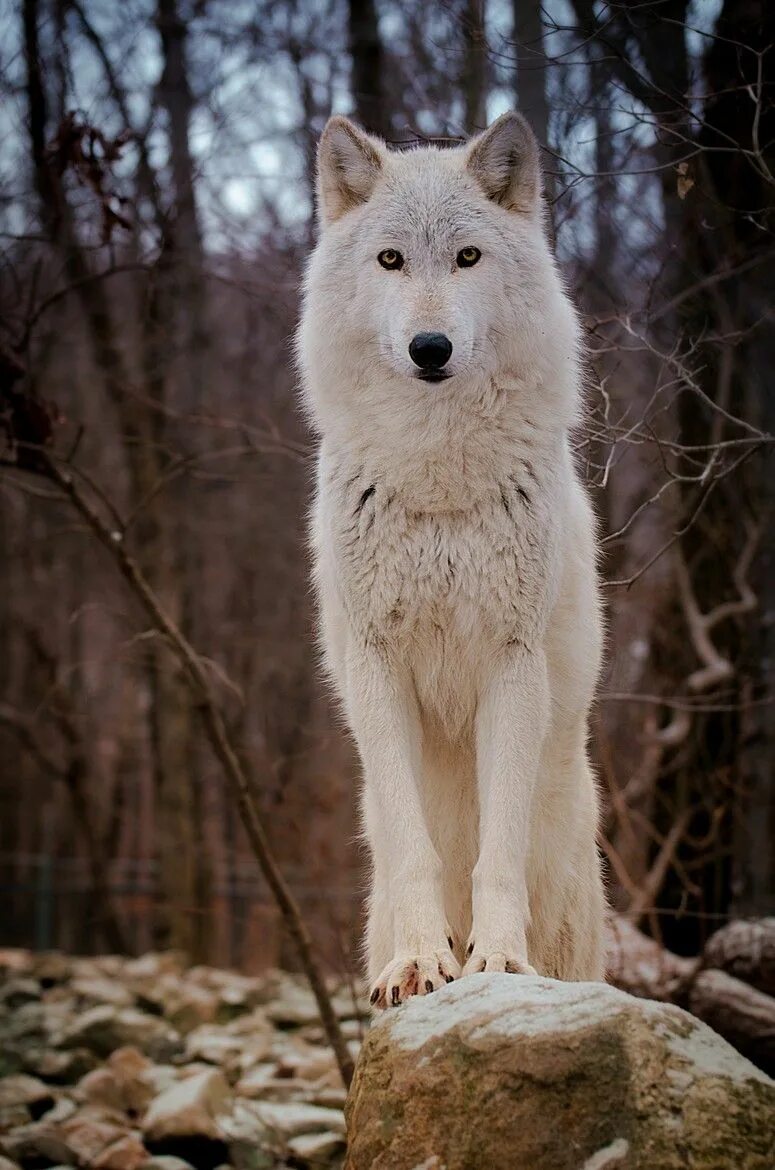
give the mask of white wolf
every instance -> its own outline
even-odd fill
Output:
[[[373,866],[366,945],[372,1004],[381,1008],[478,970],[537,972],[564,979],[597,979],[603,976],[602,933],[605,904],[596,844],[597,795],[587,756],[588,715],[601,659],[601,622],[593,517],[573,463],[569,435],[580,409],[579,328],[546,241],[542,221],[539,154],[535,138],[522,117],[511,112],[464,147],[393,152],[342,117],[331,118],[320,141],[318,170],[321,235],[308,267],[298,348],[306,404],[321,440],[312,536],[325,658],[359,749],[364,775],[361,806]]]

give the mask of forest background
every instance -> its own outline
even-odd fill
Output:
[[[0,943],[82,951],[181,948],[195,961],[254,969],[296,961],[269,890],[256,865],[195,687],[110,551],[120,544],[193,651],[270,835],[272,849],[328,967],[355,969],[365,870],[356,834],[357,763],[318,672],[306,539],[314,442],[298,409],[292,355],[301,273],[314,238],[314,162],[317,137],[331,112],[346,112],[397,146],[430,140],[459,141],[514,105],[529,117],[543,148],[548,217],[559,263],[583,316],[589,361],[587,416],[574,441],[600,516],[609,654],[595,719],[593,749],[605,803],[602,843],[614,908],[674,952],[695,956],[723,923],[775,914],[773,439],[775,428],[773,278],[775,8],[761,0],[660,0],[622,4],[575,0],[348,0],[0,0]],[[66,491],[71,482],[98,520],[96,529]]]

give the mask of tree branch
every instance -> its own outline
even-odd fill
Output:
[[[325,1033],[335,1055],[343,1081],[349,1087],[353,1072],[353,1061],[342,1033],[314,952],[312,942],[298,905],[275,860],[246,774],[228,734],[222,713],[213,693],[208,672],[198,654],[166,612],[136,563],[125,548],[122,534],[106,524],[87,498],[69,470],[64,470],[45,452],[43,457],[48,475],[60,488],[106,550],[156,630],[163,636],[182,667],[200,713],[209,742],[222,768],[256,859],[279,908],[315,997]]]

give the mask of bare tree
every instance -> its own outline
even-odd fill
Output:
[[[529,121],[541,145],[545,148],[549,146],[549,108],[547,94],[547,73],[548,63],[544,46],[544,36],[543,5],[540,0],[513,0],[513,31],[516,53],[516,98],[519,109]]]
[[[485,7],[484,0],[468,0],[462,18],[464,50],[463,49],[461,86],[464,102],[464,127],[467,133],[472,134],[484,128],[486,122],[487,68],[488,62],[485,23]]]
[[[386,107],[384,78],[385,60],[378,24],[378,15],[374,0],[348,0],[348,24],[352,77],[351,87],[355,108],[355,117],[367,130],[386,138],[391,137],[391,121]]]

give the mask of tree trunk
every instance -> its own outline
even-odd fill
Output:
[[[23,14],[31,154],[42,220],[53,244],[63,252],[65,277],[76,289],[84,315],[96,367],[104,378],[108,394],[118,417],[129,474],[131,501],[138,506],[153,494],[164,471],[164,425],[162,413],[128,391],[132,381],[117,341],[110,305],[78,239],[64,189],[46,154],[47,113],[38,39],[38,0],[24,0]],[[163,644],[153,643],[149,650],[150,716],[160,833],[161,929],[157,944],[180,947],[196,958],[193,934],[197,897],[195,834],[191,820],[194,803],[191,797],[191,745],[194,732],[191,704],[180,677],[180,670]],[[182,620],[185,604],[181,594],[180,539],[178,531],[167,525],[158,501],[143,510],[136,529],[142,564],[159,595],[178,620]],[[161,408],[166,398],[169,354],[174,345],[171,299],[173,274],[167,243],[157,266],[157,288],[150,291],[150,323],[146,338],[147,397]],[[182,191],[182,235],[190,254],[201,258],[201,241],[186,189],[192,190],[193,168],[178,158],[173,163],[174,176]],[[170,146],[181,150],[180,110],[176,108],[174,124],[170,113]],[[200,321],[195,292],[183,320]],[[172,78],[177,77],[179,38],[170,37],[173,61]],[[196,353],[198,328],[194,326],[191,356]]]
[[[592,0],[573,0],[583,36],[599,42],[614,73],[646,109],[657,138],[655,153],[660,175],[666,249],[650,300],[660,311],[648,332],[660,350],[677,353],[693,372],[669,369],[682,389],[661,424],[691,450],[675,462],[681,485],[675,491],[675,580],[655,632],[656,664],[671,691],[703,702],[703,710],[693,711],[665,759],[655,831],[665,839],[676,819],[689,809],[693,814],[658,893],[663,908],[682,904],[690,913],[677,919],[660,918],[668,944],[694,953],[705,945],[708,916],[730,913],[733,885],[741,890],[740,906],[759,912],[772,905],[773,875],[772,825],[775,807],[767,701],[772,683],[772,661],[763,663],[762,642],[773,635],[759,595],[756,606],[730,614],[712,630],[713,653],[724,663],[723,683],[699,680],[708,657],[694,632],[705,616],[743,595],[738,577],[748,541],[769,524],[763,516],[773,492],[763,453],[754,454],[734,477],[728,474],[734,459],[718,445],[742,433],[728,415],[759,424],[773,412],[759,370],[770,368],[775,357],[772,331],[764,327],[772,297],[771,278],[752,265],[771,226],[773,113],[771,87],[763,84],[757,117],[758,67],[774,37],[772,8],[745,0],[725,0],[715,35],[707,41],[699,134],[691,115],[693,96],[685,33],[687,0],[665,0],[657,13],[651,5],[620,9],[608,20],[598,22]],[[710,483],[698,479],[699,452],[716,451],[717,466],[708,468]],[[754,165],[756,126],[764,165]],[[758,579],[758,586],[771,598],[773,586]]]
[[[202,361],[207,345],[204,288],[204,251],[195,195],[195,169],[190,147],[190,131],[194,102],[188,79],[186,56],[186,27],[178,9],[178,0],[158,0],[157,21],[163,56],[163,71],[157,90],[159,101],[167,116],[171,171],[174,193],[173,212],[168,230],[171,238],[167,245],[174,258],[174,302],[176,309],[176,341],[182,355],[187,394],[191,397],[193,410],[199,407],[202,395],[204,372]]]
[[[549,146],[549,112],[546,90],[548,64],[544,47],[544,27],[541,0],[513,0],[513,31],[517,63],[515,95],[520,112],[528,119],[541,146],[545,148]]]
[[[550,154],[549,129],[549,109],[547,97],[547,73],[548,65],[544,45],[544,25],[542,11],[542,0],[513,0],[513,32],[517,65],[516,74],[515,100],[520,111],[528,120],[542,149],[542,163],[544,192],[549,208],[554,200],[556,189],[554,172],[556,165]]]
[[[704,64],[705,88],[709,94],[700,141],[705,148],[711,200],[717,223],[709,217],[700,238],[714,249],[706,261],[717,269],[757,259],[775,227],[775,91],[771,65],[766,65],[775,36],[775,9],[761,0],[725,0]],[[771,702],[775,689],[775,467],[771,447],[765,448],[744,468],[744,503],[761,532],[757,560],[750,579],[757,603],[741,633],[739,768],[741,807],[733,836],[735,909],[740,914],[775,914],[775,723]],[[718,297],[709,300],[710,310],[723,307],[730,321],[716,320],[718,332],[739,330],[739,338],[727,342],[735,374],[731,392],[733,409],[768,435],[775,434],[775,396],[770,372],[775,365],[775,334],[770,319],[775,287],[771,260],[723,283]],[[733,531],[740,527],[737,507],[730,520]],[[735,142],[739,151],[730,155],[727,142]]]
[[[484,0],[466,0],[466,7],[463,17],[464,48],[461,87],[464,103],[464,127],[467,134],[473,134],[483,129],[486,124],[487,72],[487,51],[484,16]]]
[[[208,346],[204,273],[204,247],[195,196],[195,167],[189,143],[194,100],[187,77],[186,28],[176,0],[158,0],[157,25],[161,41],[163,72],[156,93],[166,116],[174,199],[162,241],[147,335],[146,370],[151,398],[161,404],[168,400],[173,376],[177,387],[176,404],[184,414],[200,412],[206,383]],[[151,714],[157,802],[162,934],[158,943],[184,949],[196,962],[206,959],[205,907],[209,901],[209,867],[201,829],[201,758],[195,714],[182,672],[162,644],[151,651],[153,701]],[[190,636],[196,603],[189,586],[199,578],[199,547],[196,526],[176,522],[173,501],[181,502],[174,490],[156,503],[140,543],[142,567],[177,624]],[[180,445],[186,438],[175,424],[157,414],[158,437],[167,447]]]
[[[384,74],[385,65],[383,49],[379,33],[377,12],[374,0],[348,0],[348,30],[351,61],[351,85],[355,117],[367,131],[389,138],[392,133],[385,95]]]

